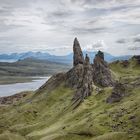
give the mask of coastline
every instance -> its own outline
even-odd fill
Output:
[[[0,87],[0,97],[5,97],[14,95],[18,93],[24,92],[25,91],[29,91],[34,92],[36,90],[50,78],[50,76],[46,76],[48,77],[32,77],[32,80],[31,81],[23,82],[8,84],[1,84]]]
[[[10,84],[8,85],[12,84],[21,83],[34,82],[32,81],[42,79],[46,77],[50,77],[50,75],[46,75],[42,76],[1,76],[0,81],[0,85],[7,85]]]

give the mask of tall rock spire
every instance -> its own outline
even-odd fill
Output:
[[[111,72],[107,63],[104,59],[104,53],[100,51],[99,50],[94,59],[93,72],[93,79],[94,83],[95,83],[101,86],[105,87],[109,86],[113,86],[115,82],[112,77]]]
[[[84,59],[82,51],[78,40],[77,39],[77,38],[74,39],[73,50],[73,54],[74,52],[73,59],[73,66],[76,66],[78,64],[83,64],[84,63]]]
[[[85,63],[86,65],[90,64],[90,59],[87,53],[85,59]]]

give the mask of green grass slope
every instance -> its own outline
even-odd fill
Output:
[[[126,82],[128,78],[129,82],[131,79],[131,81],[135,79],[139,76],[140,76],[140,66],[137,61],[136,59],[132,58],[128,61],[128,62],[127,66],[124,66],[124,61],[116,61],[110,64],[110,67],[117,78],[120,80],[123,79],[121,80],[126,80]]]
[[[79,107],[73,110],[73,105],[71,104],[71,100],[73,96],[74,91],[64,86],[65,84],[63,83],[57,88],[50,92],[46,90],[42,90],[38,95],[34,96],[30,95],[24,99],[10,106],[0,106],[0,140],[139,140],[140,136],[140,85],[140,66],[133,62],[128,66],[131,68],[126,68],[122,67],[120,61],[119,64],[113,63],[110,66],[114,74],[117,78],[121,77],[121,80],[128,83],[127,92],[127,96],[125,97],[119,102],[111,104],[106,103],[106,98],[111,94],[112,88],[102,88],[98,94],[96,90],[93,91],[92,96],[88,97]]]

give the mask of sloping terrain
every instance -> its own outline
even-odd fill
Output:
[[[140,93],[139,95],[140,87],[140,69],[139,56],[134,57],[128,61],[118,61],[114,62],[109,65],[107,63],[104,59],[104,53],[100,51],[97,53],[94,59],[94,64],[90,64],[90,59],[87,54],[85,59],[77,38],[75,38],[73,47],[74,53],[73,68],[67,72],[54,75],[34,93],[28,93],[30,94],[23,93],[20,97],[19,93],[16,99],[16,94],[12,99],[11,105],[3,103],[0,107],[0,139],[5,140],[76,140],[139,140],[140,134]],[[5,100],[9,100],[8,96]]]
[[[61,72],[67,71],[71,66],[66,64],[52,62],[45,60],[40,60],[33,58],[25,58],[27,59],[17,61],[17,62],[10,63],[6,62],[0,62],[0,84],[6,84],[13,83],[26,82],[30,81],[34,79],[33,77],[36,76],[48,76]]]
[[[108,87],[104,88],[100,87],[98,90],[95,86],[91,96],[87,97],[81,104],[78,108],[74,109],[71,100],[75,91],[65,86],[63,82],[58,81],[58,85],[54,90],[48,86],[53,86],[48,84],[47,85],[47,89],[45,86],[35,94],[27,96],[20,101],[16,102],[10,106],[4,105],[0,107],[0,140],[83,140],[135,140],[139,140],[140,134],[140,93],[140,66],[135,59],[130,59],[127,67],[123,65],[124,61],[120,61],[110,64],[111,69],[116,79],[121,79],[122,83],[127,83],[127,95],[120,101],[112,104],[106,103],[106,100],[112,91],[112,87]]]
[[[32,58],[28,58],[26,59],[17,61],[17,62],[10,63],[6,62],[0,62],[0,75],[13,76],[34,76],[38,75],[36,76],[46,75],[50,75],[60,72],[68,70],[70,66],[65,64],[58,63],[52,62],[45,60],[39,60]]]

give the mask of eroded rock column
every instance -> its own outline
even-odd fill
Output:
[[[84,62],[84,58],[80,45],[79,40],[78,42],[77,38],[74,39],[73,50],[73,66],[75,66],[79,64],[83,64]]]

